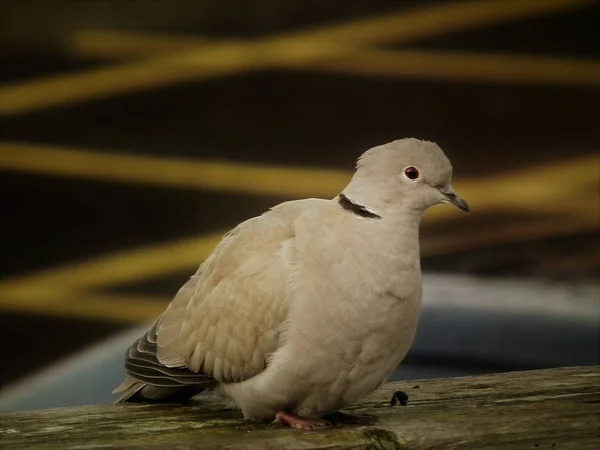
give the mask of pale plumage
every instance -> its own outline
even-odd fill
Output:
[[[408,352],[416,332],[421,296],[418,226],[424,210],[443,201],[467,209],[467,205],[451,189],[451,165],[437,145],[409,138],[371,149],[361,157],[354,177],[341,195],[332,200],[310,199],[287,202],[241,224],[227,234],[193,277],[183,286],[155,325],[129,349],[125,364],[130,377],[115,391],[122,393],[121,401],[180,400],[212,387],[240,408],[248,420],[271,420],[280,410],[310,419],[320,418],[355,402],[384,383]],[[419,174],[414,180],[412,168]]]

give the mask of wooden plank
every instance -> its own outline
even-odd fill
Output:
[[[536,448],[577,449],[600,449],[600,366],[590,366],[504,373],[473,377],[390,383],[353,410],[357,412],[377,414],[381,425],[373,427],[340,427],[311,431],[292,430],[269,424],[251,424],[244,421],[238,411],[223,409],[215,399],[203,395],[191,406],[150,405],[105,405],[8,414],[1,415],[0,442],[3,449],[98,449],[102,448],[238,449],[339,449],[532,449]],[[407,391],[410,398],[408,406],[390,406],[390,398],[395,390]]]

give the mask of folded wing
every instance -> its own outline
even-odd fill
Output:
[[[293,222],[279,210],[244,222],[227,234],[194,276],[181,288],[165,312],[147,333],[132,345],[126,357],[126,370],[131,377],[151,386],[171,387],[194,386],[208,387],[216,382],[235,382],[247,379],[261,372],[266,366],[269,356],[278,348],[288,312],[289,300],[286,294],[287,282],[293,270],[294,246]]]

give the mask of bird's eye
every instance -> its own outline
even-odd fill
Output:
[[[409,178],[411,180],[417,180],[419,177],[419,172],[417,168],[412,166],[410,166],[406,168],[404,172],[407,178]]]

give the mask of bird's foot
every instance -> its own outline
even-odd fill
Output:
[[[287,426],[298,429],[308,430],[327,427],[331,425],[331,423],[325,420],[319,419],[312,419],[300,417],[285,411],[279,411],[276,415],[275,420],[272,422],[279,425]]]
[[[325,417],[333,423],[337,424],[358,425],[369,426],[375,425],[379,423],[378,419],[376,416],[368,414],[348,414],[340,412],[336,412]]]
[[[408,396],[405,392],[401,391],[396,391],[393,395],[390,402],[391,406],[395,406],[399,404],[403,406],[407,406],[409,397]]]

